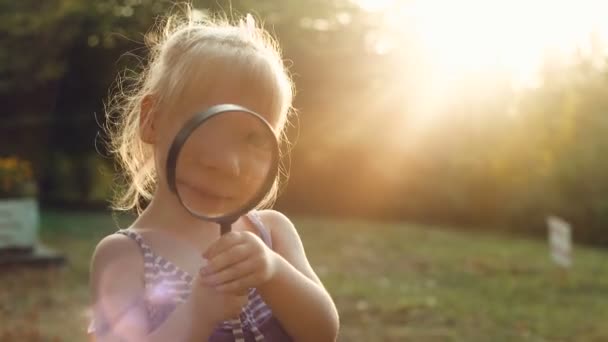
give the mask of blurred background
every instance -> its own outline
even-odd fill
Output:
[[[278,39],[296,84],[298,117],[288,129],[292,144],[288,180],[275,207],[292,217],[300,231],[312,263],[339,306],[342,322],[341,341],[608,341],[608,157],[608,22],[604,17],[608,4],[600,0],[557,1],[321,0],[193,1],[197,10],[254,13]],[[98,239],[129,224],[130,215],[115,215],[108,209],[115,179],[115,165],[103,144],[104,105],[118,75],[142,69],[147,59],[143,35],[174,3],[162,0],[0,0],[0,199],[33,198],[40,208],[38,239],[62,254],[67,262],[62,266],[0,265],[0,341],[83,341],[86,329],[88,260]],[[569,265],[553,263],[547,236],[547,216],[558,216],[570,225],[573,244]]]

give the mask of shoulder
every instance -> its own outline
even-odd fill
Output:
[[[103,238],[96,246],[92,256],[92,266],[98,266],[106,264],[112,260],[131,261],[135,262],[138,261],[143,261],[143,257],[140,252],[137,243],[132,239],[122,234],[112,234]]]
[[[111,332],[126,336],[134,335],[143,335],[147,328],[145,313],[141,299],[144,293],[143,257],[136,242],[132,239],[122,234],[112,234],[104,238],[97,244],[91,260],[90,285],[93,325],[93,329],[97,336],[105,335]]]
[[[125,282],[134,277],[123,277],[122,275],[129,274],[135,276],[143,275],[143,257],[136,242],[132,239],[122,234],[111,234],[102,239],[96,246],[91,259],[90,269],[91,273],[91,281],[93,288],[96,284],[105,283],[106,277],[114,278],[112,282]],[[111,277],[116,274],[121,274],[122,277]]]
[[[293,224],[289,218],[284,214],[278,211],[271,209],[266,209],[257,211],[256,212],[263,222],[275,225],[285,226],[289,226],[289,225],[293,226]]]
[[[269,209],[257,211],[258,216],[271,235],[273,241],[278,240],[291,239],[295,239],[299,240],[299,235],[295,226],[292,222],[287,216],[280,212],[275,210]]]

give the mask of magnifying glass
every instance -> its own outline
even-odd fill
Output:
[[[257,206],[272,187],[278,171],[279,152],[278,141],[271,125],[259,114],[247,108],[233,104],[219,104],[211,107],[194,115],[179,131],[171,145],[166,164],[167,181],[170,189],[177,197],[182,206],[196,218],[219,223],[222,235],[230,231],[233,223],[241,216]]]

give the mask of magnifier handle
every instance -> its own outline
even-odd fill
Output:
[[[220,225],[221,235],[225,235],[227,233],[231,231],[231,223],[226,222],[222,222]]]

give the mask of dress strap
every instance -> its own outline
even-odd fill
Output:
[[[245,338],[243,328],[243,324],[240,319],[241,318],[237,318],[229,321],[231,325],[233,336],[235,340],[235,342],[245,342]]]
[[[121,229],[116,232],[116,233],[121,234],[127,236],[135,241],[141,249],[144,254],[148,253],[153,256],[153,253],[151,249],[145,242],[140,234],[136,232],[129,229]]]
[[[129,229],[121,229],[115,233],[120,234],[127,236],[136,242],[140,248],[143,256],[144,262],[144,273],[146,284],[153,279],[154,275],[157,271],[156,266],[156,257],[152,250],[145,242],[141,235],[138,233]]]
[[[246,215],[253,224],[258,230],[259,231],[263,241],[272,249],[272,241],[270,233],[262,221],[257,211],[251,211]]]

